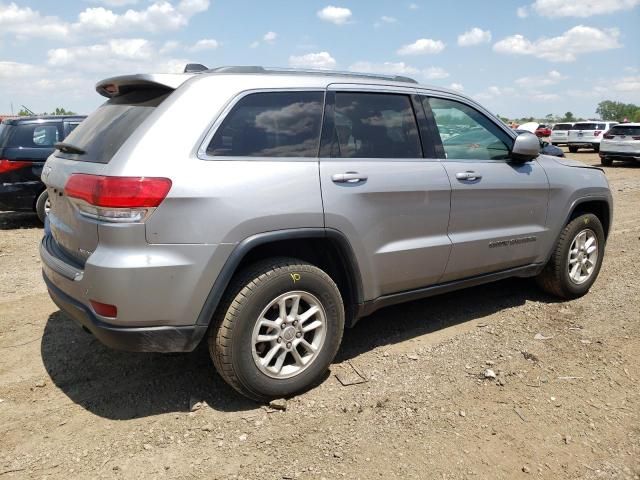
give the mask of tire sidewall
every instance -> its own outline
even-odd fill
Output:
[[[598,218],[592,214],[585,214],[573,220],[567,227],[567,232],[566,239],[561,248],[560,278],[563,290],[567,292],[568,296],[575,297],[584,295],[591,287],[597,278],[603,261],[605,246],[605,237],[603,228]],[[595,233],[598,243],[598,258],[593,272],[588,280],[581,284],[577,284],[572,281],[569,276],[568,265],[568,258],[570,249],[573,242],[578,233],[585,229],[590,229]]]
[[[45,209],[45,205],[49,195],[47,190],[45,189],[38,195],[35,206],[35,210],[39,220],[43,223],[45,222],[46,214]]]
[[[344,324],[344,316],[341,297],[336,287],[320,274],[306,269],[291,267],[259,281],[258,286],[244,302],[232,334],[232,362],[234,370],[240,382],[257,396],[270,398],[285,397],[313,386],[323,376],[338,350],[341,341]],[[326,317],[326,334],[323,346],[311,365],[295,377],[284,379],[276,379],[263,374],[255,364],[253,357],[252,335],[255,324],[265,307],[277,297],[291,291],[305,291],[315,296],[321,303],[324,308]],[[299,280],[294,280],[294,273],[299,274]]]

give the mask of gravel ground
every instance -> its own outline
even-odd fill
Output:
[[[560,302],[539,292],[530,280],[510,280],[382,310],[347,331],[341,351],[322,385],[275,408],[258,405],[240,397],[218,378],[204,348],[187,355],[132,354],[108,350],[76,326],[50,302],[41,278],[37,247],[42,231],[32,215],[0,213],[0,478],[176,478],[263,479],[476,478],[515,479],[519,478],[640,479],[640,281],[636,269],[640,246],[640,165],[619,164],[606,169],[617,204],[603,269],[590,294],[576,301]],[[597,165],[597,155],[585,152],[569,156]]]

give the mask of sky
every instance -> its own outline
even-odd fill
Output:
[[[500,115],[515,118],[570,112],[585,118],[595,118],[597,103],[605,99],[640,104],[640,0],[418,0],[413,1],[219,0],[0,0],[0,114],[16,112],[24,105],[38,113],[61,107],[80,113],[89,113],[105,100],[94,91],[96,81],[119,74],[181,71],[189,61],[209,66],[248,65],[300,67],[398,74],[412,77],[422,84],[444,86],[462,91]]]

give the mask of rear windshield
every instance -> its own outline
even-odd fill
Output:
[[[37,123],[24,123],[16,125],[6,124],[2,125],[2,130],[0,130],[0,146],[11,148],[27,148],[31,149],[36,148],[48,149],[52,150],[55,143],[61,140],[61,132],[62,122],[39,122]]]
[[[75,128],[64,142],[85,151],[83,154],[56,152],[56,156],[74,160],[107,164],[129,137],[166,97],[171,93],[166,90],[150,89],[143,89],[130,92],[113,98],[107,101]]]
[[[614,135],[625,135],[636,136],[640,135],[640,126],[630,126],[618,125],[613,127],[609,130],[609,134]]]
[[[582,123],[580,124],[576,124],[570,129],[574,130],[603,130],[607,127],[605,123]]]
[[[556,130],[570,130],[572,127],[572,125],[567,123],[562,123],[560,124],[556,124],[553,128],[554,132]]]

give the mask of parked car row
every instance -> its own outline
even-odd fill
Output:
[[[48,193],[40,177],[44,163],[48,157],[54,152],[56,143],[60,142],[76,128],[86,116],[41,116],[37,117],[21,117],[4,119],[0,125],[0,210],[25,211],[35,211],[43,223],[49,207]]]

